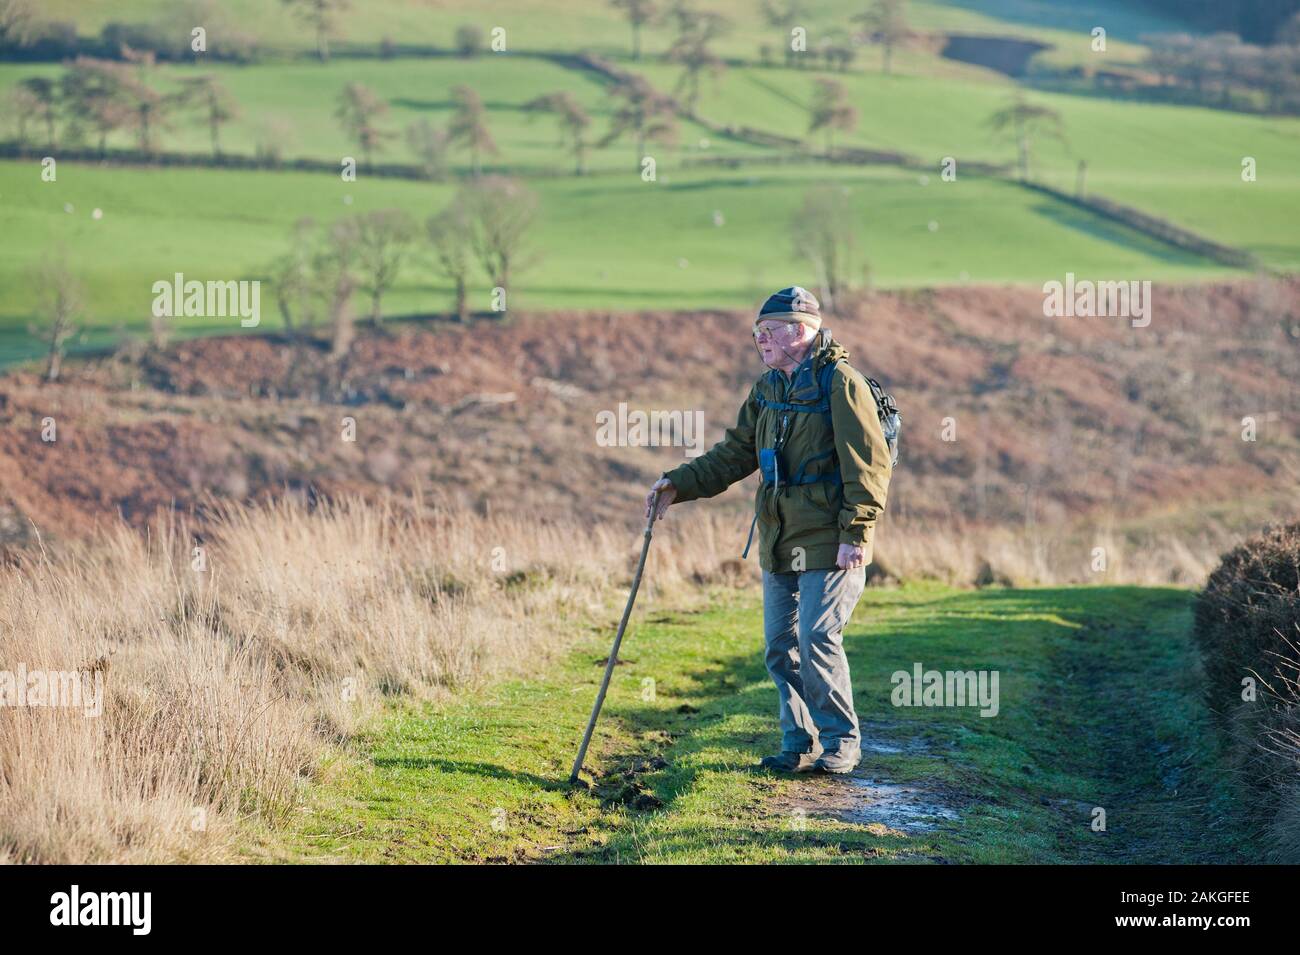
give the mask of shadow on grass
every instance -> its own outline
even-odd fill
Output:
[[[756,768],[759,757],[780,747],[776,693],[763,664],[760,635],[755,634],[752,651],[708,659],[694,673],[679,675],[670,687],[672,700],[687,699],[694,712],[666,708],[661,704],[620,701],[610,706],[604,718],[615,720],[634,738],[670,740],[657,748],[653,741],[635,752],[606,755],[607,775],[654,794],[655,808],[638,814],[648,820],[673,806],[713,774],[742,774],[752,778],[756,796],[777,788],[777,778],[808,780],[803,785],[824,785],[824,777],[773,776]],[[856,684],[864,674],[877,674],[895,655],[924,660],[928,651],[937,650],[940,656],[979,658],[987,652],[976,628],[954,628],[953,619],[991,618],[1002,640],[1016,647],[1047,632],[1071,633],[1097,608],[1097,597],[1082,597],[1072,587],[1027,591],[991,590],[944,595],[928,600],[889,591],[871,591],[856,613],[845,640]],[[844,851],[861,856],[892,855],[898,843],[858,826],[822,823],[817,833],[786,832],[780,816],[724,830],[727,839],[781,855],[793,845],[816,845],[818,838],[847,846]],[[929,753],[870,754],[863,766],[901,780],[942,780],[951,788],[953,748],[939,748]],[[883,713],[907,735],[934,736],[955,744],[955,725],[969,720],[969,715],[947,711],[943,720],[910,710]],[[617,836],[605,849],[555,857],[553,861],[611,861],[632,853],[632,836]],[[705,836],[684,836],[673,829],[655,844],[659,852],[695,845]],[[857,689],[859,717],[874,724],[881,718],[881,699],[865,700],[863,690]],[[933,860],[943,855],[923,837],[908,840],[909,851]],[[645,764],[655,755],[667,759],[667,767],[651,772],[630,772],[625,767]],[[896,619],[883,615],[896,607],[912,611]],[[1187,599],[1172,590],[1172,599]]]
[[[1104,242],[1137,252],[1170,264],[1199,268],[1219,266],[1213,259],[1168,244],[1134,228],[1092,212],[1070,206],[1062,201],[1034,203],[1031,208],[1033,212],[1060,225]]]
[[[791,830],[791,794],[808,796],[841,783],[821,777],[771,775],[756,769],[759,757],[780,747],[776,693],[763,664],[758,616],[746,608],[745,625],[756,630],[751,641],[729,620],[729,638],[713,652],[699,652],[724,618],[678,617],[640,625],[643,650],[622,674],[624,691],[610,697],[601,720],[619,725],[619,749],[593,750],[585,765],[595,782],[590,797],[627,812],[627,821],[603,847],[576,846],[547,860],[561,862],[750,858],[789,861],[913,861],[1122,862],[1237,861],[1246,853],[1242,835],[1234,827],[1217,825],[1234,811],[1211,750],[1193,649],[1186,631],[1190,593],[1176,588],[1074,587],[927,594],[870,590],[845,635],[859,717],[870,737],[903,743],[898,752],[870,750],[858,775],[937,790],[960,814],[934,831],[908,836],[820,815],[807,831]],[[1002,671],[1002,707],[996,718],[982,718],[975,706],[897,707],[891,702],[890,673],[911,668],[913,660],[941,669]],[[510,780],[540,791],[567,792],[568,782],[483,763],[405,757],[376,763]],[[645,674],[659,680],[659,699],[645,702],[627,688]],[[1093,807],[1106,808],[1110,830],[1097,835],[1088,828]],[[729,806],[727,821],[712,816],[714,804]]]
[[[563,792],[571,789],[567,779],[550,778],[530,773],[513,770],[495,764],[458,761],[431,757],[377,757],[372,760],[375,767],[411,770],[427,770],[439,773],[462,774],[521,783],[538,790]]]

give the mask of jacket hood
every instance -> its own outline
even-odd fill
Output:
[[[849,352],[844,346],[830,337],[829,333],[824,331],[819,333],[821,340],[814,351],[812,366],[815,374],[828,363],[849,358]]]

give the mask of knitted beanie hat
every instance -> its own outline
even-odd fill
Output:
[[[780,319],[799,322],[810,327],[815,331],[820,329],[821,325],[820,307],[817,298],[810,292],[801,286],[790,286],[771,295],[764,304],[761,309],[755,323],[770,319]]]

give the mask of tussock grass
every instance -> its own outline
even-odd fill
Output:
[[[887,578],[902,580],[931,579],[957,586],[1021,586],[1070,584],[1197,585],[1203,583],[1217,562],[1217,554],[1241,541],[1243,534],[1224,522],[1206,521],[1193,533],[1167,529],[1126,527],[1112,522],[1009,527],[916,520],[890,523],[878,533],[875,551],[877,569]]]
[[[104,682],[103,715],[89,717],[74,708],[0,706],[0,859],[17,862],[202,861],[226,859],[240,824],[253,818],[274,827],[296,806],[300,787],[329,762],[325,757],[377,713],[386,697],[434,698],[503,677],[526,675],[567,649],[595,621],[604,626],[621,608],[642,540],[629,526],[574,525],[501,513],[486,516],[436,500],[344,501],[314,507],[284,499],[256,506],[221,505],[199,539],[181,520],[161,519],[144,534],[121,526],[81,541],[28,551],[0,571],[0,669],[97,671]],[[999,530],[980,532],[900,524],[888,528],[878,549],[880,564],[892,577],[941,579],[953,583],[1036,583],[1088,579],[1082,543],[1047,547],[1041,535]],[[676,512],[658,528],[644,587],[649,600],[685,604],[701,585],[753,583],[757,568],[736,561],[737,526],[716,513]],[[1198,574],[1204,559],[1173,539],[1095,582],[1166,581],[1178,559]]]
[[[605,609],[605,601],[629,579],[638,541],[600,529],[582,535],[567,527],[433,508],[344,502],[315,508],[284,501],[257,507],[225,506],[208,537],[197,543],[178,522],[159,522],[146,535],[121,527],[51,552],[43,549],[0,571],[0,670],[100,671],[104,685],[103,715],[86,717],[80,708],[0,707],[0,860],[45,863],[222,859],[239,820],[252,816],[274,823],[292,809],[300,782],[311,775],[330,745],[345,739],[390,694],[429,696],[535,666],[566,646],[569,626]],[[706,521],[688,549],[670,532],[656,547],[655,588],[672,588],[721,563],[709,548],[716,535]]]
[[[1300,861],[1300,575],[1300,521],[1273,525],[1225,554],[1198,597],[1194,629],[1207,678],[1206,694],[1209,705],[1219,716],[1228,741],[1230,759],[1258,814],[1268,819],[1270,861],[1293,864]],[[1256,692],[1252,697],[1242,687],[1249,681]]]

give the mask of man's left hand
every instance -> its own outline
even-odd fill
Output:
[[[867,562],[865,549],[862,545],[840,544],[837,557],[837,566],[842,569],[852,569],[865,566]]]

